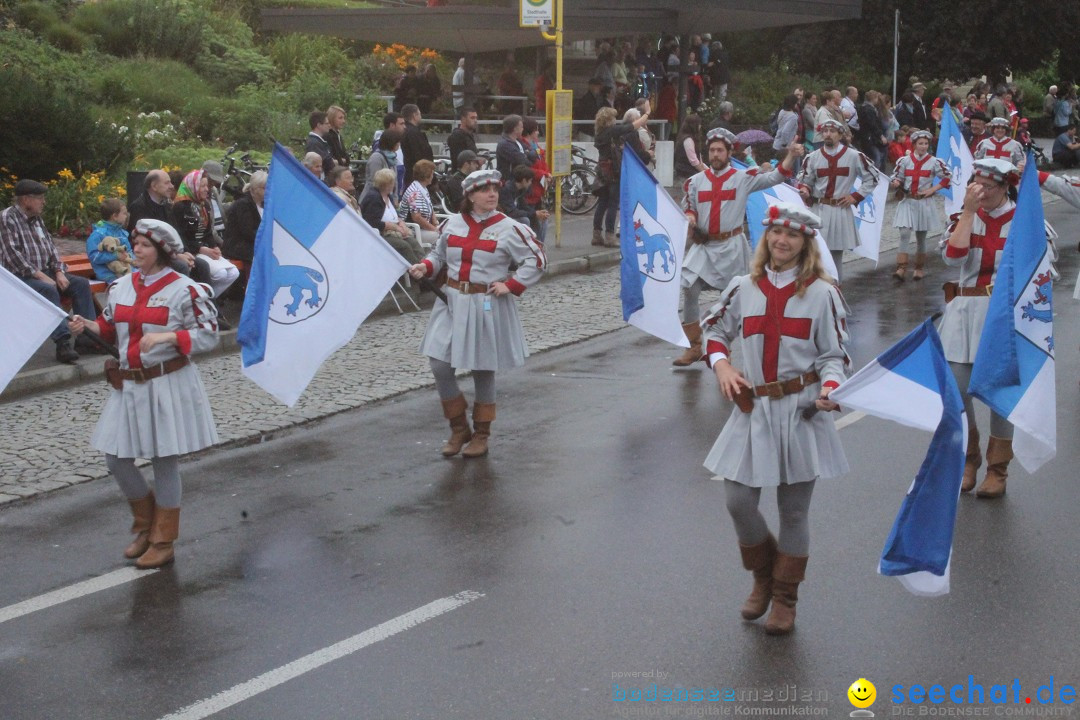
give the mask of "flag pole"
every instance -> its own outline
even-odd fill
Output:
[[[893,104],[895,107],[897,100],[897,88],[898,66],[899,23],[900,11],[898,7],[895,12],[894,27],[894,60],[893,83],[893,89],[892,96]]]

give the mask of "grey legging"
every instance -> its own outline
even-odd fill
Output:
[[[449,363],[429,357],[430,366],[436,382],[436,388],[441,400],[447,401],[457,397],[462,394],[455,374],[455,370]],[[490,404],[495,402],[495,371],[472,370],[475,397],[473,402]]]
[[[808,556],[809,544],[808,512],[815,481],[790,484],[782,484],[776,487],[780,522],[778,545],[781,552],[793,556]],[[724,480],[726,506],[733,519],[739,542],[744,545],[755,545],[764,541],[769,533],[767,524],[758,507],[761,491],[761,487],[751,487],[729,480]]]
[[[831,250],[830,252],[836,268],[837,275],[836,280],[838,286],[842,281],[842,266],[843,250]]]
[[[961,392],[968,421],[969,431],[977,430],[972,399],[967,390],[971,378],[972,364],[949,362],[950,366]],[[1013,439],[1013,425],[1005,418],[991,410],[990,434],[1001,439]]]
[[[899,228],[899,247],[898,252],[908,254],[910,249],[910,238],[912,231],[910,228]],[[926,252],[926,245],[927,231],[915,231],[917,252],[923,254]]]
[[[708,287],[702,279],[698,278],[689,287],[684,287],[682,291],[683,297],[682,322],[686,324],[694,322],[699,322],[701,318],[700,310],[699,297],[702,290]]]
[[[164,508],[177,508],[181,506],[182,486],[178,466],[178,456],[173,456],[153,458],[155,503]],[[106,453],[105,457],[108,470],[114,475],[120,488],[128,500],[135,500],[143,498],[150,492],[150,487],[142,473],[135,465],[135,458],[120,458]]]

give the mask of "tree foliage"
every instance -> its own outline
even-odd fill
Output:
[[[1038,70],[1058,50],[1058,76],[1069,79],[1080,58],[1080,46],[1074,40],[1075,29],[1080,25],[1080,3],[1051,0],[1026,0],[1022,3],[999,0],[978,4],[916,0],[863,0],[861,19],[773,29],[751,34],[720,34],[735,67],[756,67],[775,58],[796,68],[810,69],[819,74],[828,74],[825,68],[844,68],[863,63],[891,75],[895,10],[900,9],[899,77],[902,86],[909,77],[963,79],[984,75],[992,82],[1000,81],[1009,73]],[[837,85],[848,83],[848,78],[837,78]],[[851,84],[859,85],[857,78],[851,78]]]

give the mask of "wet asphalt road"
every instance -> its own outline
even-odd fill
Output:
[[[949,597],[918,599],[874,570],[898,506],[924,455],[929,436],[868,417],[841,430],[852,473],[818,485],[811,511],[811,555],[793,636],[773,639],[737,615],[750,582],[740,563],[720,484],[700,465],[729,411],[707,369],[670,370],[674,349],[631,328],[530,359],[525,369],[499,376],[499,406],[490,458],[467,462],[438,456],[445,426],[431,389],[333,417],[258,446],[215,452],[183,465],[186,491],[177,563],[166,570],[0,623],[0,719],[62,718],[155,720],[444,597],[471,590],[484,596],[230,706],[213,716],[238,720],[400,718],[607,718],[629,709],[677,716],[787,707],[780,694],[814,695],[798,705],[842,718],[851,710],[845,689],[862,676],[878,685],[877,717],[892,715],[891,687],[904,684],[1022,683],[1021,701],[1050,679],[1080,687],[1078,525],[1080,304],[1068,298],[1080,263],[1075,243],[1080,223],[1056,204],[1047,213],[1062,235],[1064,283],[1057,290],[1058,457],[1032,478],[1014,461],[1006,499],[996,502],[961,497]],[[99,481],[0,510],[0,609],[120,568],[129,514],[111,481]],[[937,260],[929,281],[893,287],[885,272],[852,274],[847,284],[855,361],[859,367],[938,308],[943,269]],[[732,688],[733,703],[626,704],[612,701],[613,684]],[[766,515],[775,528],[775,503],[765,500]]]

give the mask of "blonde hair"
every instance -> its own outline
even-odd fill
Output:
[[[595,118],[595,129],[597,133],[614,125],[618,116],[617,112],[614,108],[606,107],[598,111]]]
[[[391,189],[395,187],[397,182],[397,176],[396,171],[388,168],[384,168],[377,171],[372,178],[372,185],[380,192],[387,189]]]
[[[346,114],[343,108],[337,105],[333,105],[328,108],[326,112],[328,119],[331,119],[335,117],[339,114],[343,116]]]
[[[799,270],[796,277],[796,296],[804,297],[806,289],[813,280],[819,278],[833,285],[834,281],[823,268],[820,255],[813,235],[802,233],[804,241],[799,260]],[[768,247],[767,236],[774,226],[769,226],[759,242],[751,263],[751,280],[756,283],[760,279],[765,276],[765,269],[771,259],[771,254]]]

